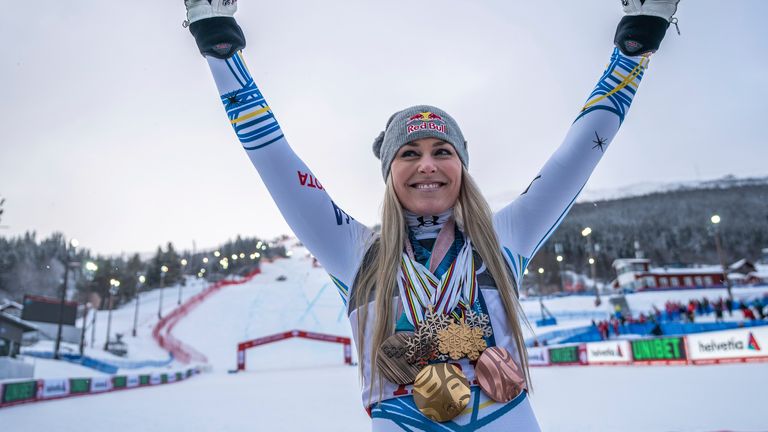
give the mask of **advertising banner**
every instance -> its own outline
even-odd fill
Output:
[[[531,366],[545,366],[549,365],[549,357],[547,348],[539,347],[529,347],[527,349],[529,364]]]
[[[549,348],[549,363],[552,365],[575,365],[586,364],[586,354],[582,345],[572,345],[568,346],[553,348]]]
[[[684,337],[662,337],[660,338],[631,340],[632,355],[635,363],[648,365],[659,364],[687,364],[687,359],[684,340]]]
[[[128,387],[127,386],[127,377],[125,376],[114,376],[112,380],[112,384],[115,389]]]
[[[151,385],[157,385],[162,383],[160,374],[156,373],[154,373],[150,375],[150,381],[149,381]]]
[[[39,393],[39,397],[44,399],[65,396],[69,394],[69,379],[44,379],[41,387]]]
[[[95,377],[91,379],[91,393],[101,392],[108,391],[112,389],[111,377]]]
[[[2,404],[31,400],[36,399],[37,389],[37,381],[32,381],[16,382],[3,384]]]
[[[151,379],[150,375],[140,375],[139,378],[139,384],[143,386],[144,385],[150,385],[151,383]]]
[[[139,386],[140,381],[139,380],[139,376],[135,375],[131,375],[133,376],[128,376],[127,379],[126,386],[129,388],[135,387]]]
[[[768,327],[753,327],[741,329],[693,334],[687,336],[688,350],[690,359],[697,364],[741,362],[768,360]]]
[[[86,378],[71,378],[70,381],[70,394],[77,394],[88,393],[90,390],[90,379]]]
[[[632,362],[631,347],[629,341],[625,340],[618,340],[616,341],[611,341],[588,343],[586,344],[587,360],[588,364],[628,364]]]

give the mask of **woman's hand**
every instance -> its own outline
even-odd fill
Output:
[[[184,0],[187,11],[187,19],[183,25],[189,28],[196,41],[201,54],[222,59],[227,59],[245,47],[245,38],[241,29],[232,16],[237,12],[237,0]]]
[[[625,15],[620,22],[617,29],[614,42],[623,54],[630,56],[647,56],[658,50],[658,49],[671,22],[677,26],[677,20],[674,16],[680,0],[621,0]]]

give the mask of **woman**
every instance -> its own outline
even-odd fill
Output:
[[[386,185],[380,235],[359,223],[337,206],[304,163],[293,153],[271,111],[246,68],[240,51],[245,45],[243,34],[233,18],[237,0],[186,0],[188,24],[202,54],[207,59],[231,124],[290,227],[330,274],[347,308],[360,361],[364,405],[370,412],[374,431],[431,430],[535,431],[540,429],[527,397],[530,380],[520,322],[523,318],[516,292],[528,262],[562,221],[623,121],[648,63],[648,55],[657,49],[676,11],[678,0],[622,0],[626,15],[619,24],[609,65],[561,145],[518,199],[493,215],[467,170],[468,156],[466,142],[456,121],[442,109],[424,105],[407,108],[392,115],[373,145]]]

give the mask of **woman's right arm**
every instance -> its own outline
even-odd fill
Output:
[[[334,203],[320,182],[290,147],[272,111],[249,73],[239,49],[245,45],[242,33],[232,17],[236,7],[234,2],[187,0],[187,5],[191,31],[208,63],[230,123],[242,145],[285,219],[298,238],[317,259],[334,280],[345,303],[355,274],[373,233],[370,229],[355,220]]]

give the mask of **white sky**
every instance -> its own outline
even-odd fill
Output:
[[[185,14],[180,0],[117,2],[5,2],[0,18],[0,180],[0,196],[7,198],[0,235],[14,235],[35,229],[40,237],[58,229],[98,253],[150,251],[170,240],[179,248],[209,248],[238,234],[268,236],[289,232],[228,124],[208,70],[188,31],[180,26]],[[376,223],[383,189],[379,163],[371,154],[371,143],[393,111],[422,102],[440,106],[457,118],[470,145],[470,170],[488,196],[523,190],[559,143],[609,59],[615,27],[621,16],[619,1],[442,1],[438,2],[306,0],[271,2],[241,0],[238,17],[249,41],[244,56],[291,143],[342,208],[364,223]],[[768,149],[760,132],[766,114],[768,33],[763,21],[768,12],[767,1],[683,0],[678,13],[682,37],[670,30],[646,77],[626,122],[587,188],[602,189],[642,182],[706,179],[727,175],[758,176],[768,175]]]

